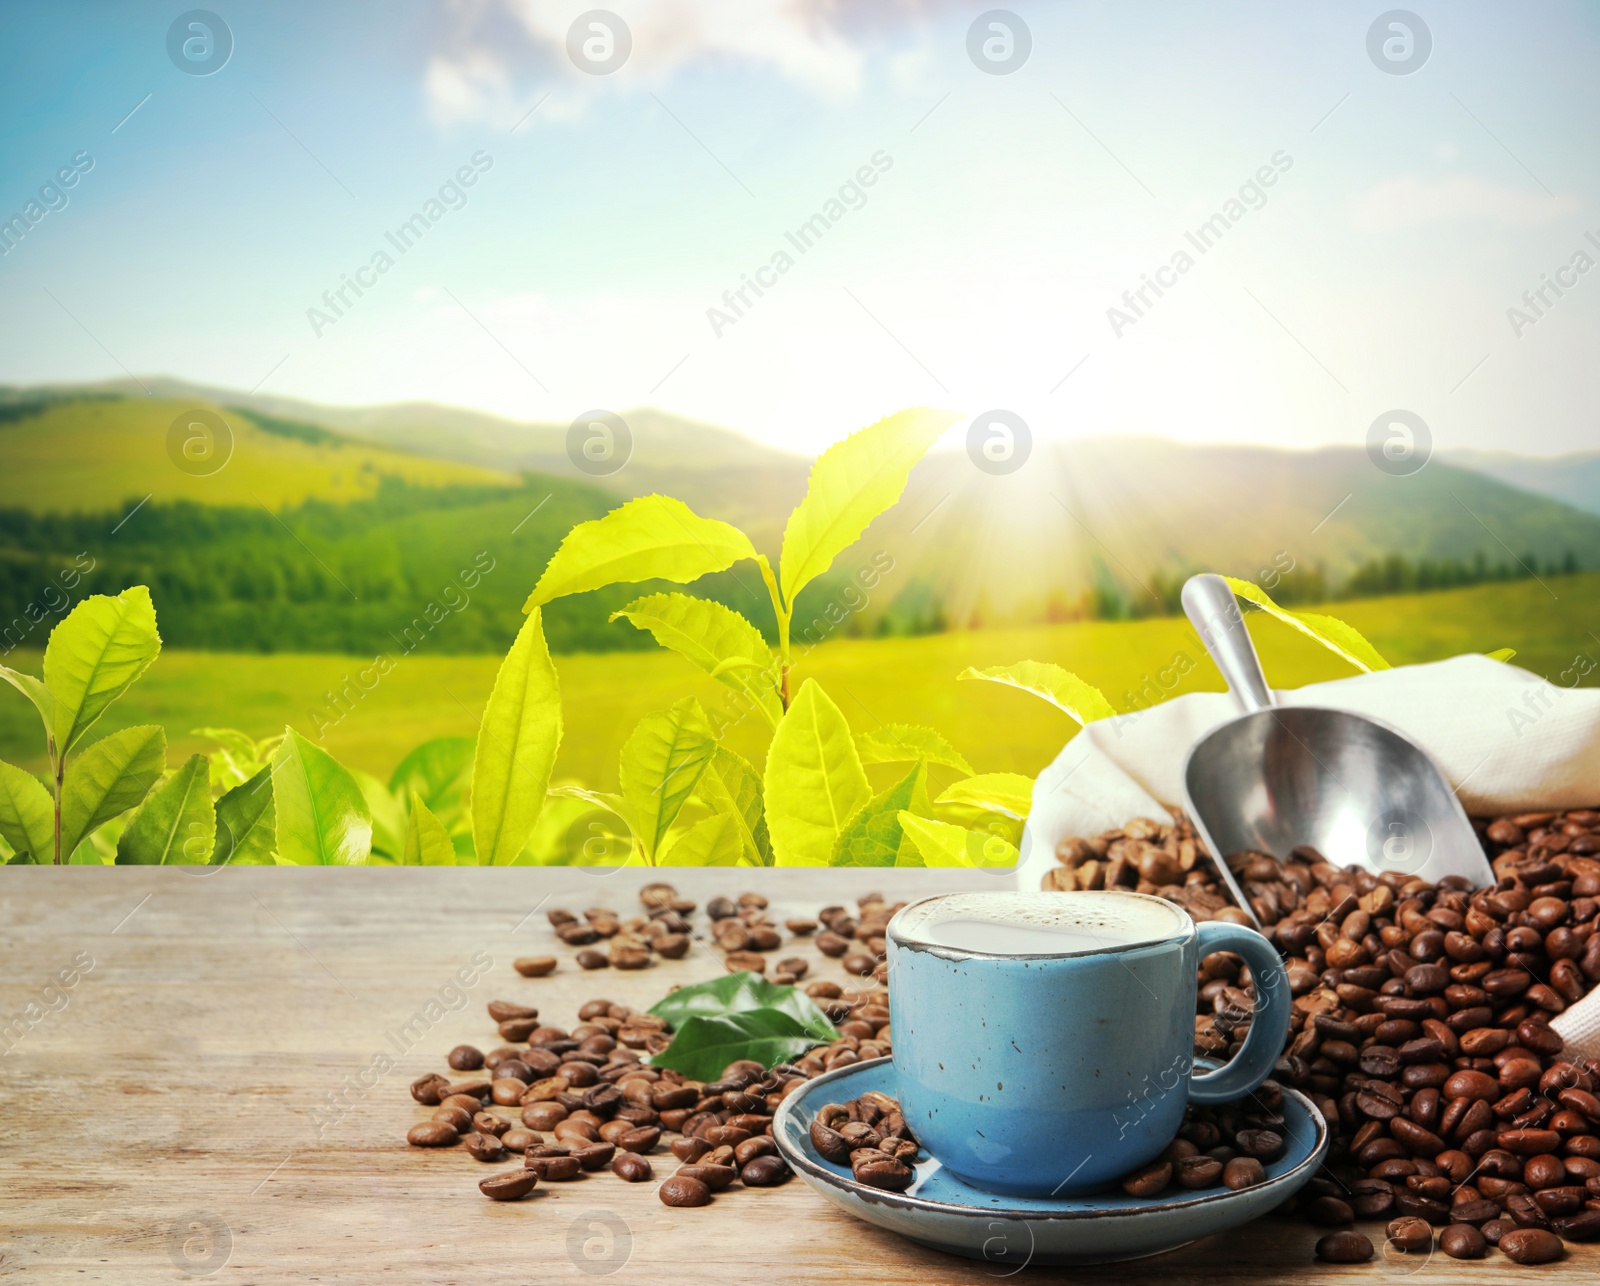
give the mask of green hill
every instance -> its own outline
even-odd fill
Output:
[[[0,508],[15,507],[41,512],[109,511],[126,499],[187,500],[210,505],[263,505],[272,509],[310,499],[344,501],[373,496],[385,477],[422,485],[511,485],[514,474],[452,461],[428,459],[349,437],[309,421],[241,413],[226,403],[179,398],[0,390]],[[169,431],[180,416],[197,408],[221,415],[233,435],[231,453],[214,473],[203,476],[181,470],[169,453]]]

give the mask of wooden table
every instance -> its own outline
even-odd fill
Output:
[[[645,873],[570,870],[325,870],[10,868],[0,875],[0,1022],[35,1007],[36,1022],[1,1031],[0,1280],[123,1284],[211,1279],[224,1283],[523,1283],[613,1276],[616,1282],[969,1283],[1012,1271],[931,1252],[835,1211],[797,1179],[776,1190],[732,1190],[698,1211],[663,1207],[650,1184],[628,1185],[607,1172],[546,1186],[521,1204],[490,1203],[475,1189],[486,1168],[457,1148],[430,1152],[405,1145],[404,1131],[423,1116],[406,1087],[457,1043],[498,1044],[483,1005],[497,997],[535,1004],[556,1025],[571,1025],[579,1004],[598,995],[645,1007],[674,983],[713,977],[717,959],[698,942],[687,959],[636,973],[582,973],[549,928],[544,910],[605,905],[632,915]],[[1342,1268],[1313,1263],[1315,1229],[1273,1219],[1149,1260],[1098,1269],[1023,1269],[1020,1281],[1267,1282],[1294,1276],[1405,1277],[1416,1283],[1501,1281],[1512,1268],[1502,1257],[1462,1265],[1443,1257]],[[777,920],[888,887],[896,898],[993,883],[982,873],[673,870],[671,880],[695,900],[754,888],[768,895]],[[456,975],[481,951],[490,958],[457,1011],[447,1007],[408,1053],[390,1038],[432,999],[449,1006]],[[1600,1250],[1573,1246],[1565,1263],[1529,1273],[1592,1282],[1600,1275]],[[511,959],[532,953],[560,956],[558,973],[531,981],[513,973]],[[845,979],[839,965],[796,943],[817,976]],[[677,1164],[663,1149],[653,1161],[659,1179]],[[49,984],[76,967],[76,985]]]

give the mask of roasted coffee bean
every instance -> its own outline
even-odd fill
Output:
[[[549,1131],[567,1117],[569,1111],[558,1102],[544,1100],[524,1103],[521,1113],[521,1119],[524,1125],[533,1130]]]
[[[1222,1163],[1207,1155],[1199,1155],[1180,1159],[1173,1166],[1173,1178],[1181,1188],[1196,1190],[1214,1186],[1221,1182],[1224,1167]]]
[[[570,1154],[585,1171],[596,1171],[604,1168],[611,1163],[617,1151],[614,1144],[604,1141],[600,1141],[575,1146]]]
[[[512,1201],[521,1199],[533,1191],[538,1182],[538,1175],[524,1167],[500,1173],[481,1180],[478,1185],[481,1192],[495,1201]]]
[[[578,1159],[570,1155],[536,1156],[531,1148],[525,1155],[525,1167],[536,1174],[539,1178],[551,1182],[563,1182],[576,1179],[581,1172],[581,1164]]]
[[[1270,1162],[1282,1156],[1285,1149],[1285,1141],[1279,1133],[1269,1129],[1247,1129],[1236,1133],[1235,1143],[1244,1154],[1255,1157],[1265,1162]]]
[[[542,1137],[538,1132],[519,1126],[508,1129],[501,1137],[502,1145],[509,1151],[520,1153],[524,1152],[528,1147],[535,1146],[542,1142]]]
[[[1357,1263],[1371,1260],[1375,1249],[1367,1236],[1352,1230],[1329,1233],[1317,1241],[1314,1252],[1317,1258],[1332,1263]]]
[[[653,945],[656,952],[665,959],[680,959],[687,955],[690,945],[690,938],[685,933],[666,933],[654,939]]]
[[[606,954],[596,949],[588,948],[578,952],[575,958],[580,968],[591,971],[608,967],[611,962]]]
[[[1448,1256],[1455,1259],[1475,1259],[1483,1257],[1487,1252],[1488,1244],[1484,1236],[1477,1228],[1465,1223],[1457,1223],[1446,1228],[1439,1234],[1439,1248]]]
[[[483,1111],[474,1115],[471,1121],[472,1128],[479,1133],[492,1135],[503,1140],[503,1136],[512,1128],[510,1122],[487,1111]]]
[[[434,1106],[438,1105],[442,1096],[450,1092],[450,1083],[448,1079],[436,1073],[429,1073],[412,1082],[409,1092],[416,1101],[425,1105]]]
[[[1415,1253],[1431,1249],[1433,1245],[1433,1228],[1426,1220],[1412,1216],[1404,1216],[1392,1220],[1387,1226],[1386,1232],[1390,1243],[1403,1253]]]
[[[693,1164],[680,1166],[676,1173],[685,1177],[694,1179],[704,1184],[713,1192],[720,1191],[729,1186],[738,1176],[738,1172],[733,1166],[708,1162],[699,1162]]]
[[[670,1207],[695,1207],[707,1205],[711,1199],[711,1189],[703,1182],[680,1172],[663,1181],[658,1190],[658,1195],[662,1203]]]
[[[468,1153],[481,1162],[495,1162],[505,1159],[506,1150],[499,1137],[492,1134],[484,1134],[474,1131],[463,1136],[462,1141]]]
[[[891,1191],[903,1191],[911,1185],[916,1175],[911,1167],[889,1155],[873,1149],[862,1149],[851,1157],[853,1177],[859,1182],[873,1187]],[[770,1160],[775,1158],[763,1158],[751,1164],[759,1164],[763,1160]]]
[[[770,1136],[760,1135],[748,1139],[736,1146],[734,1151],[735,1165],[741,1168],[756,1157],[777,1155],[777,1145]]]
[[[1162,1161],[1145,1167],[1124,1178],[1121,1185],[1125,1192],[1134,1197],[1148,1197],[1156,1195],[1163,1191],[1171,1181],[1174,1173],[1174,1162]]]
[[[1263,1183],[1266,1179],[1265,1170],[1260,1160],[1254,1157],[1238,1157],[1225,1163],[1223,1174],[1223,1182],[1229,1189],[1237,1191]]]
[[[1336,1197],[1329,1195],[1315,1197],[1305,1206],[1305,1215],[1314,1224],[1326,1227],[1335,1227],[1354,1223],[1354,1213],[1350,1205]]]
[[[1497,1245],[1500,1251],[1513,1262],[1519,1264],[1541,1264],[1558,1260],[1564,1256],[1564,1245],[1560,1237],[1551,1231],[1535,1228],[1517,1228],[1500,1235]]]
[[[747,1187],[768,1187],[780,1185],[792,1177],[792,1172],[787,1164],[781,1157],[774,1155],[762,1155],[751,1160],[740,1168],[739,1172],[742,1183]]]
[[[432,1113],[431,1121],[446,1124],[459,1133],[464,1133],[470,1129],[473,1121],[473,1113],[456,1104],[443,1104]]]
[[[476,1070],[484,1066],[484,1056],[480,1050],[473,1046],[463,1044],[452,1049],[447,1057],[447,1061],[452,1069],[459,1070]]]
[[[453,1124],[437,1121],[429,1121],[414,1125],[407,1133],[407,1140],[412,1146],[423,1147],[440,1147],[453,1145],[460,1140],[460,1132]]]
[[[553,972],[556,968],[558,963],[555,957],[548,956],[518,958],[513,961],[513,967],[519,974],[525,977],[543,977]]]
[[[646,1158],[635,1153],[620,1153],[610,1162],[612,1171],[625,1181],[632,1182],[647,1182],[653,1177],[651,1164]]]

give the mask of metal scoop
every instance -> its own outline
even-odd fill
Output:
[[[1296,846],[1310,845],[1336,866],[1357,865],[1376,873],[1399,872],[1434,881],[1453,875],[1463,877],[1476,888],[1496,881],[1461,803],[1432,757],[1403,734],[1376,718],[1336,709],[1275,703],[1233,592],[1223,577],[1207,574],[1189,578],[1182,592],[1182,604],[1243,713],[1200,738],[1186,757],[1184,780],[1189,812],[1240,907],[1254,914],[1224,859],[1232,853],[1253,849],[1285,860]]]

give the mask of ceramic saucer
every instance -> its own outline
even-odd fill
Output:
[[[876,1091],[898,1097],[893,1061],[887,1057],[844,1067],[810,1081],[782,1102],[771,1131],[780,1151],[797,1174],[833,1204],[866,1221],[933,1248],[994,1263],[1089,1264],[1137,1258],[1162,1252],[1264,1216],[1304,1185],[1315,1173],[1329,1143],[1326,1124],[1307,1098],[1286,1087],[1283,1092],[1285,1155],[1266,1166],[1267,1182],[1238,1192],[1220,1188],[1189,1193],[1170,1190],[1159,1199],[1133,1198],[1118,1190],[1090,1196],[1035,1199],[996,1195],[973,1188],[930,1159],[917,1163],[915,1183],[904,1193],[885,1192],[856,1182],[848,1168],[825,1161],[810,1143],[809,1125],[819,1107]]]

